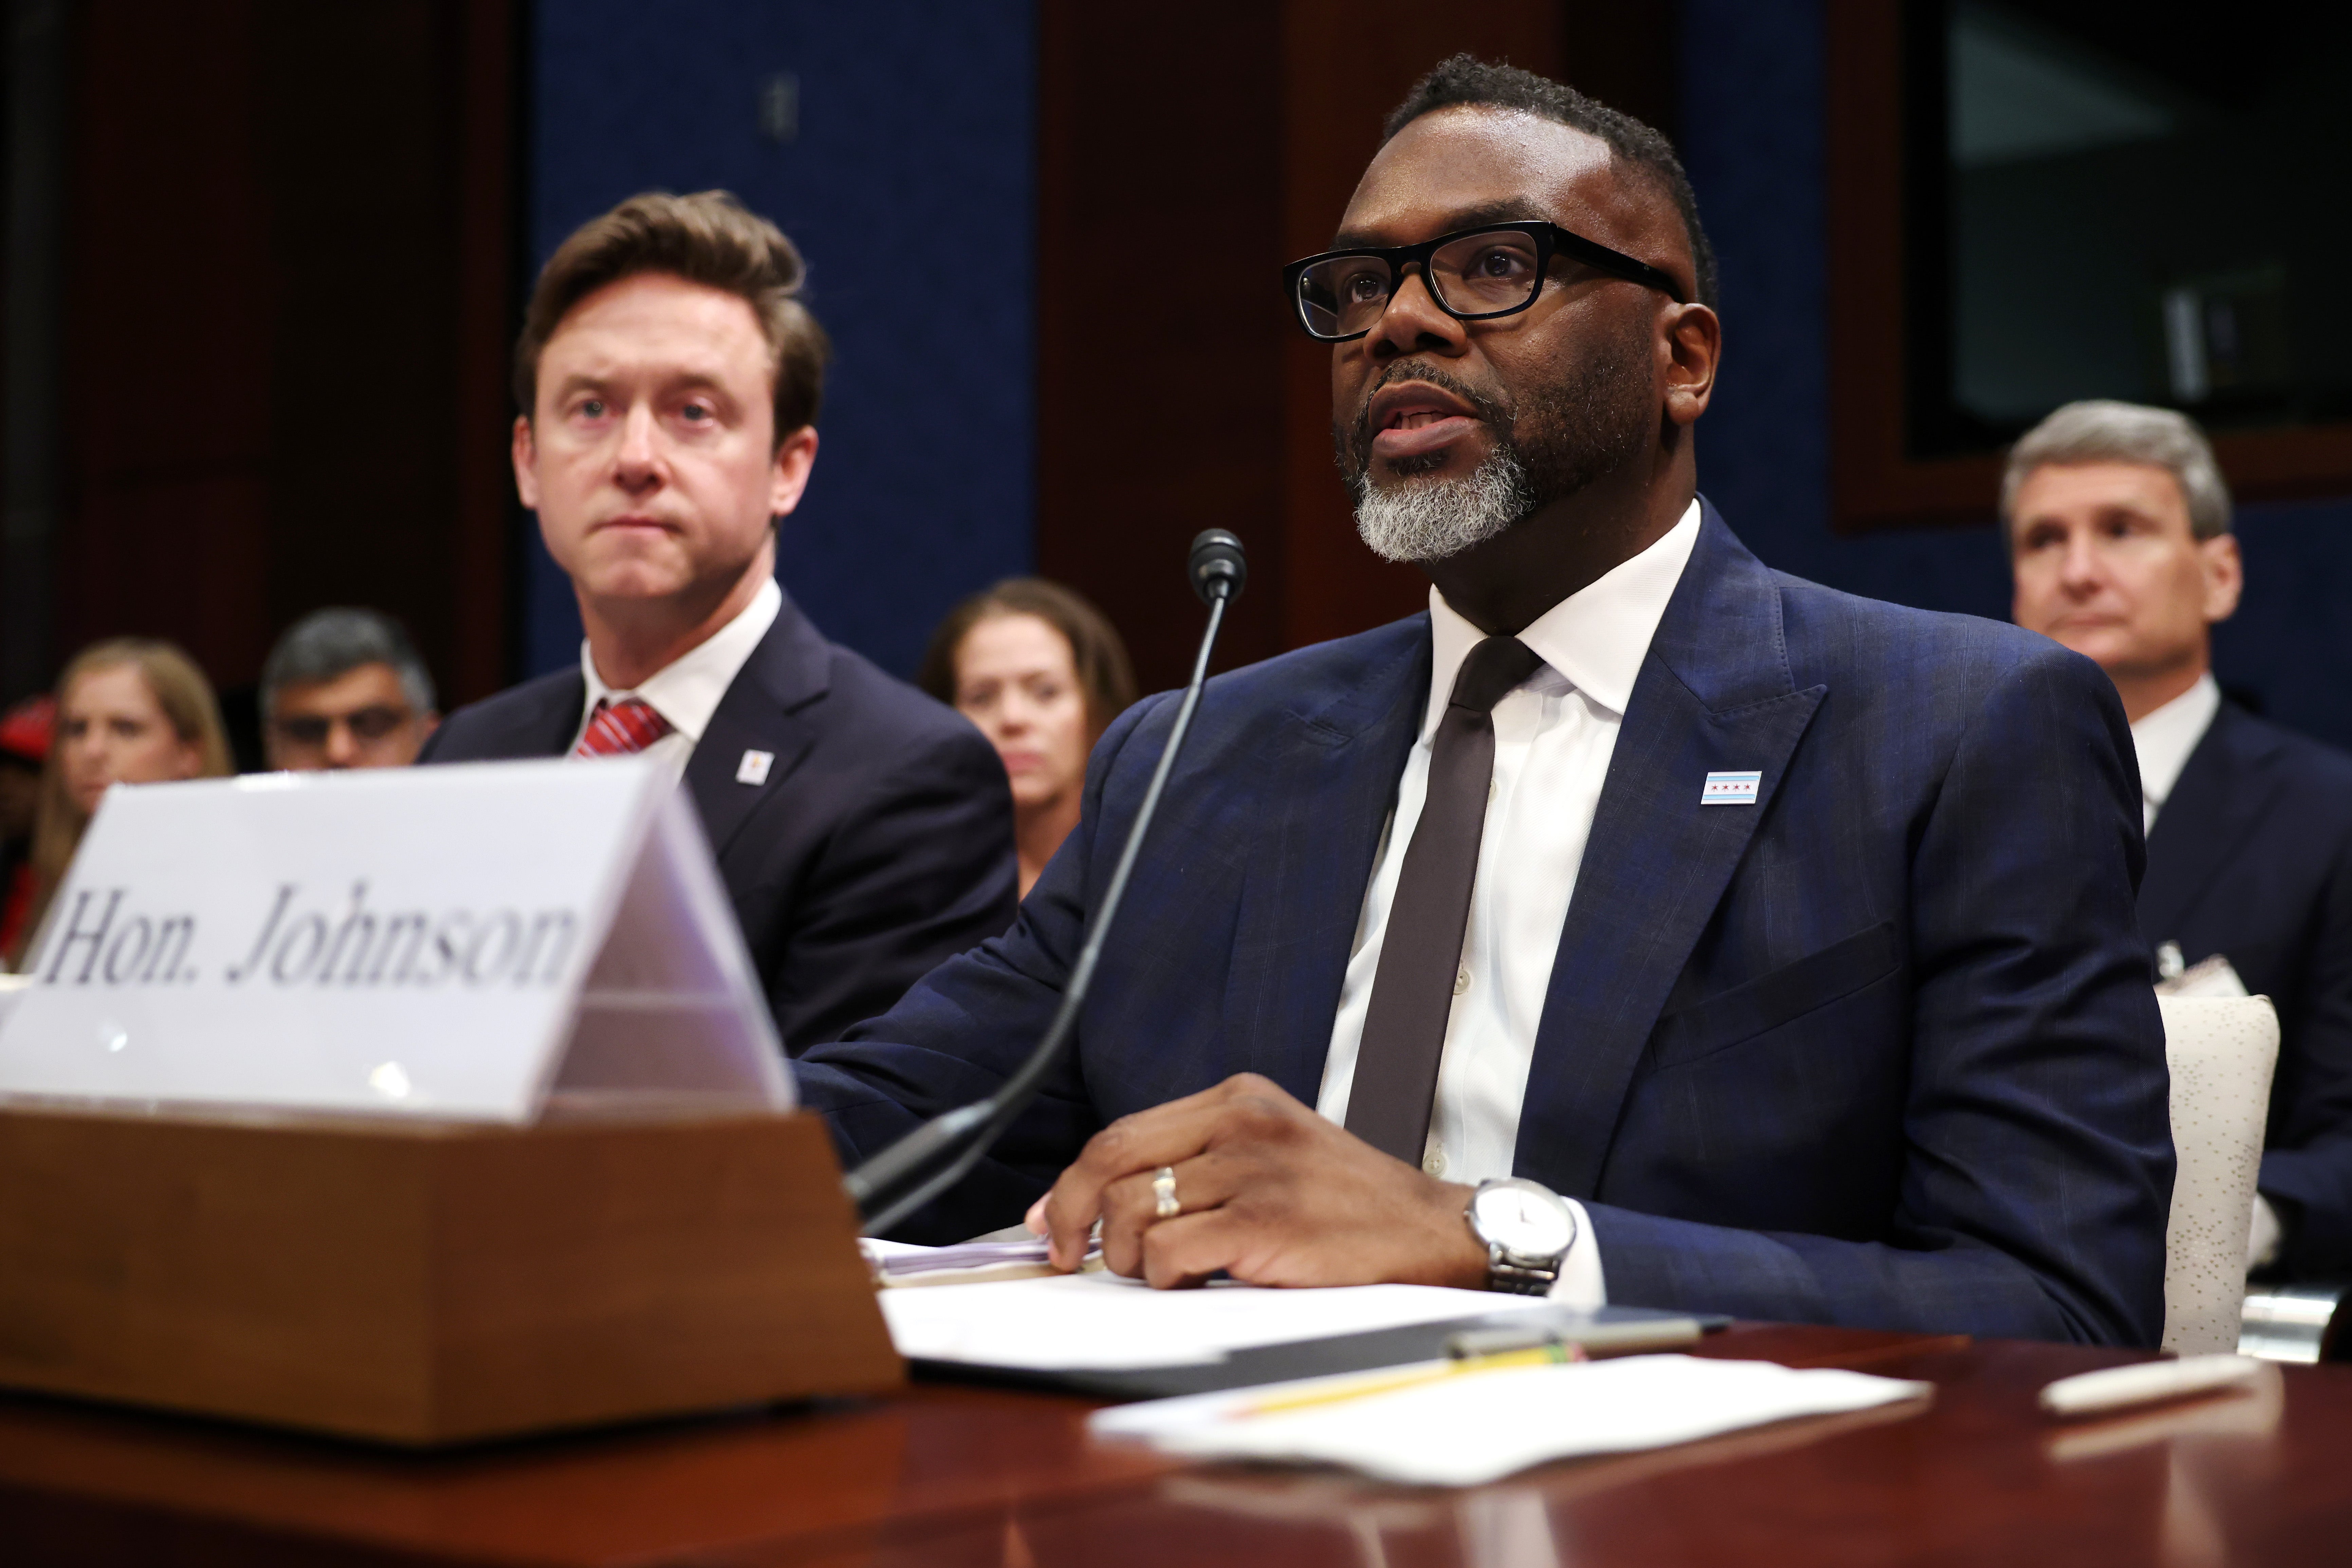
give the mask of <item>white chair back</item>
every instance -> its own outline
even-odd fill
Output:
[[[2215,998],[2159,996],[2170,1072],[2170,1114],[2178,1163],[2167,1237],[2163,1348],[2184,1356],[2234,1352],[2240,1336],[2249,1229],[2280,1033],[2274,1010],[2265,996]]]

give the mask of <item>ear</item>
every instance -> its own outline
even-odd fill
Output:
[[[788,436],[777,448],[772,468],[770,517],[782,517],[794,510],[806,487],[818,449],[819,437],[815,427],[805,426]]]
[[[519,416],[514,422],[511,443],[511,458],[520,501],[524,508],[536,510],[540,501],[536,470],[535,434],[529,416]]]
[[[2198,542],[2204,581],[2202,616],[2208,626],[2231,617],[2239,605],[2243,584],[2242,562],[2238,542],[2233,534],[2225,534]]]
[[[204,764],[204,752],[200,744],[191,742],[180,742],[176,771],[176,777],[183,780],[197,778],[201,773]]]
[[[1671,306],[1665,317],[1661,350],[1665,361],[1664,416],[1675,425],[1689,426],[1704,414],[1711,398],[1721,347],[1720,321],[1715,311],[1704,305]]]

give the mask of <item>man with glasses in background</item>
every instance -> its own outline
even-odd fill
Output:
[[[2152,1346],[2159,1336],[2172,1154],[2161,1027],[2132,912],[2142,850],[2124,712],[2091,662],[2014,628],[1854,599],[1769,571],[1697,495],[1694,428],[1711,399],[1720,345],[1713,264],[1686,179],[1663,136],[1554,82],[1460,56],[1437,67],[1395,113],[1326,254],[1292,265],[1285,279],[1299,326],[1330,348],[1336,455],[1367,545],[1429,574],[1429,614],[1222,676],[1207,689],[1065,1060],[988,1159],[903,1227],[910,1239],[955,1239],[1023,1217],[1075,1268],[1097,1220],[1107,1266],[1165,1288],[1230,1277],[1267,1285],[1431,1282],[1780,1320]],[[800,1088],[854,1160],[1008,1078],[1045,1029],[1171,726],[1166,695],[1130,709],[1097,747],[1081,822],[1003,938],[941,966],[892,1011],[799,1063]],[[1150,331],[1150,247],[1136,252],[1138,331]]]
[[[280,637],[263,666],[260,694],[266,752],[270,768],[290,772],[410,766],[439,721],[432,678],[404,628],[391,616],[365,608],[331,607],[306,616]]]

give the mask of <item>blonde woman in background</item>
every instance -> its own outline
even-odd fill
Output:
[[[75,658],[59,679],[55,735],[44,771],[32,844],[33,902],[20,950],[3,955],[10,968],[38,949],[48,908],[102,796],[110,785],[226,776],[233,772],[215,696],[206,678],[188,656],[172,644],[152,639],[121,638],[97,643]]]
[[[995,746],[1007,769],[1013,798],[1020,892],[1024,898],[1052,856],[1078,821],[1086,768],[1092,746],[1117,715],[1136,700],[1135,681],[1125,647],[1107,618],[1076,592],[1045,579],[1005,579],[954,607],[935,632],[916,684],[965,714]]]

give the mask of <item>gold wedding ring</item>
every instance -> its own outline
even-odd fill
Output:
[[[1156,1217],[1163,1220],[1174,1217],[1182,1212],[1176,1192],[1175,1174],[1172,1166],[1161,1166],[1155,1174],[1151,1184],[1156,1202]]]

